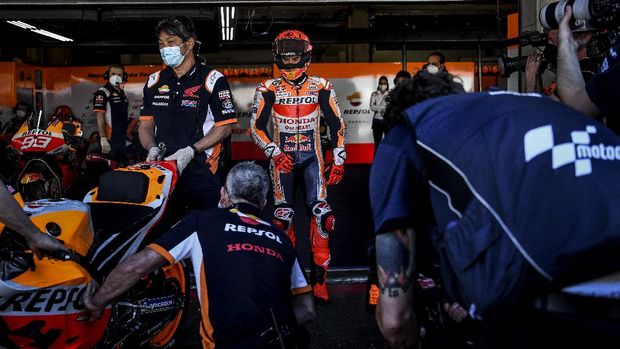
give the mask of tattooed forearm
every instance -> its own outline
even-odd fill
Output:
[[[398,230],[393,232],[377,235],[376,242],[377,267],[379,283],[381,294],[390,297],[398,297],[400,294],[408,291],[412,284],[413,258],[413,230],[404,231]]]

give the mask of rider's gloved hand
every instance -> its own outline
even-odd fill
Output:
[[[110,144],[107,138],[105,137],[100,137],[101,152],[104,154],[108,154],[109,153],[111,149]]]
[[[293,162],[293,158],[289,155],[282,152],[281,151],[278,155],[274,155],[272,158],[274,165],[280,172],[287,173],[293,170],[294,166]]]
[[[40,259],[48,252],[59,251],[63,251],[68,252],[67,248],[55,238],[49,235],[37,232],[32,240],[27,240],[30,248],[36,256]]]
[[[147,161],[154,161],[159,160],[160,156],[162,155],[162,151],[159,147],[155,146],[152,146],[149,150],[146,160]]]
[[[344,165],[337,165],[333,164],[330,171],[329,176],[327,183],[327,185],[334,185],[339,183],[342,179],[344,175]]]
[[[179,173],[182,173],[183,171],[194,157],[194,150],[191,146],[187,146],[187,147],[180,149],[173,154],[165,158],[164,160],[176,160]]]

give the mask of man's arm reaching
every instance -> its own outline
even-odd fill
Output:
[[[417,323],[413,309],[413,291],[414,251],[414,232],[411,228],[406,230],[397,230],[377,235],[376,242],[377,268],[380,292],[376,315],[377,322],[382,333],[390,346],[396,348],[414,348],[418,339],[418,332]]]
[[[105,307],[128,290],[140,280],[145,275],[153,271],[167,263],[167,259],[152,249],[147,247],[140,252],[128,258],[113,269],[98,290],[95,282],[89,283],[83,298],[86,309],[90,315],[89,319],[93,321],[99,318],[102,314]]]

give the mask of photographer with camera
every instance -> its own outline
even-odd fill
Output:
[[[543,63],[544,59],[541,54],[535,52],[531,52],[527,57],[525,69],[525,88],[524,92],[530,92],[543,93],[542,78],[541,76],[545,69],[545,68]]]
[[[555,62],[557,58],[558,34],[558,29],[551,29],[546,34],[546,45],[543,54],[532,52],[527,58],[524,69],[525,75],[525,92],[534,92],[544,94],[556,100],[560,100],[557,94],[557,82],[554,80],[548,87],[543,87],[542,82],[542,75],[547,67],[551,65],[551,70],[555,73]],[[586,83],[593,77],[598,66],[588,55],[587,48],[584,44],[578,48],[576,53],[581,73]]]
[[[579,48],[589,42],[593,38],[593,33],[585,33],[573,38],[570,24],[573,17],[573,8],[567,4],[564,15],[559,25],[558,66],[558,92],[563,102],[577,110],[593,117],[600,117],[603,113],[607,118],[620,116],[620,106],[616,102],[620,96],[620,67],[618,55],[620,44],[617,40],[609,40],[613,42],[596,74],[587,84],[579,72],[579,64],[575,53]]]

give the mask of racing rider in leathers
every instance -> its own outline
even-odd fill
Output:
[[[265,81],[258,86],[256,91],[251,122],[251,129],[253,140],[264,152],[269,159],[275,200],[274,223],[284,230],[294,243],[295,239],[293,231],[294,197],[296,183],[302,184],[307,206],[312,215],[310,222],[310,235],[313,264],[311,270],[311,280],[315,297],[324,301],[329,301],[326,280],[326,272],[330,262],[329,235],[334,229],[335,218],[332,210],[326,200],[326,185],[337,184],[343,178],[346,155],[345,148],[345,126],[340,114],[335,92],[331,83],[324,78],[306,75],[311,59],[312,46],[306,34],[296,30],[287,30],[277,36],[272,47],[273,56],[281,76]],[[333,160],[327,181],[322,177],[326,166],[321,152],[319,125],[322,112],[330,129],[333,154]],[[270,119],[273,126],[273,134],[268,131],[267,126]]]

